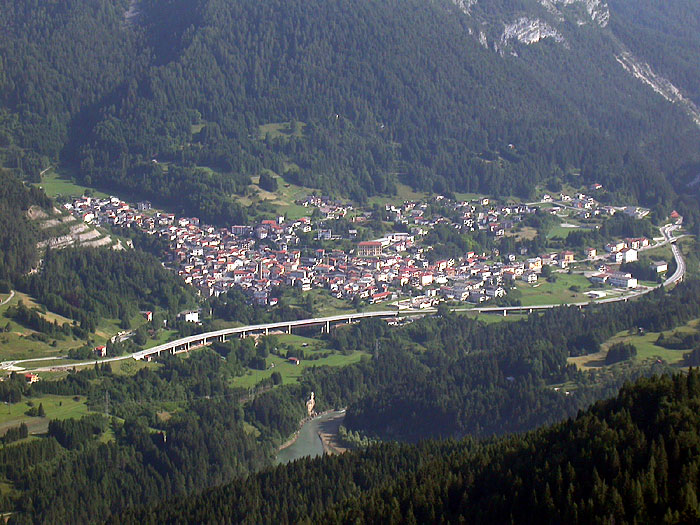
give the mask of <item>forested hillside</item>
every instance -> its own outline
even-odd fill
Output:
[[[68,141],[79,136],[83,128],[89,125],[100,105],[109,102],[106,98],[121,83],[139,69],[138,34],[124,27],[124,15],[128,0],[71,0],[63,2],[18,2],[3,0],[0,4],[0,25],[4,28],[0,37],[0,157],[4,164],[30,180],[38,181],[39,171],[56,160]]]
[[[645,379],[624,387],[617,398],[597,404],[571,420],[521,436],[514,436],[486,442],[425,442],[417,446],[382,444],[361,452],[298,462],[273,469],[198,496],[170,501],[165,504],[118,515],[110,521],[115,524],[236,522],[241,523],[428,523],[445,522],[492,523],[530,523],[535,516],[540,523],[696,523],[700,517],[697,469],[700,462],[700,420],[697,409],[700,398],[700,373],[691,369],[691,373]]]
[[[644,328],[653,331],[672,328],[700,315],[698,283],[690,280],[669,293],[661,291],[636,302],[635,309],[626,304],[601,306],[599,310],[562,309],[514,323],[486,324],[464,317],[427,318],[402,328],[387,327],[382,321],[362,323],[334,331],[329,342],[340,349],[360,348],[374,354],[358,363],[341,368],[307,366],[298,382],[269,377],[250,389],[232,387],[251,359],[264,358],[268,342],[255,347],[251,340],[234,340],[194,352],[187,358],[168,356],[155,366],[130,364],[138,370],[126,375],[112,370],[110,363],[67,374],[66,378],[28,385],[20,374],[0,383],[0,400],[13,404],[31,400],[37,406],[45,395],[85,398],[90,409],[99,413],[109,410],[111,419],[53,423],[48,437],[12,445],[13,455],[0,456],[0,472],[10,488],[0,499],[1,511],[14,511],[10,523],[98,521],[132,506],[154,505],[167,498],[188,496],[270,466],[275,449],[298,428],[310,391],[316,392],[317,410],[347,406],[346,425],[354,435],[412,441],[433,437],[451,438],[447,442],[410,447],[386,445],[323,463],[298,462],[288,468],[269,471],[211,495],[220,503],[205,510],[193,499],[174,509],[173,522],[210,522],[212,510],[225,522],[247,519],[256,523],[298,522],[307,514],[329,510],[333,504],[394,480],[397,472],[410,473],[445,459],[451,449],[462,454],[489,452],[472,465],[481,467],[493,460],[495,473],[502,458],[514,449],[528,450],[530,438],[505,440],[491,452],[474,441],[458,444],[453,439],[475,439],[531,430],[571,418],[597,400],[615,395],[625,381],[669,371],[662,363],[620,365],[611,373],[583,373],[566,366],[566,356],[597,351],[599,343],[620,330]],[[558,488],[550,483],[553,498],[569,497]],[[586,485],[570,497],[588,499]],[[381,465],[356,463],[358,457],[379,461]],[[566,380],[570,394],[554,386]],[[539,489],[533,504],[545,504]],[[287,489],[300,491],[295,497],[285,496]],[[306,486],[307,474],[319,483]],[[323,484],[335,478],[333,491]],[[267,496],[278,489],[280,500]],[[429,489],[417,501],[432,497]],[[445,473],[443,480],[461,479]]]
[[[307,375],[303,384],[321,400],[333,406],[348,406],[345,423],[348,428],[385,439],[414,440],[430,437],[488,436],[529,430],[570,416],[591,402],[614,394],[624,381],[640,374],[653,372],[655,364],[649,369],[620,370],[613,378],[596,382],[567,363],[567,357],[598,352],[601,343],[619,331],[632,328],[653,331],[668,329],[700,315],[699,283],[692,280],[668,294],[654,293],[642,300],[580,311],[575,308],[561,308],[514,323],[485,325],[469,318],[452,315],[423,319],[397,331],[389,331],[379,322],[336,329],[330,338],[341,349],[353,344],[366,347],[368,341],[379,341],[373,362],[341,371],[329,370]],[[553,390],[551,384],[578,383],[582,387],[567,394]]]
[[[140,310],[154,310],[157,306],[174,316],[188,305],[193,305],[195,292],[174,273],[164,268],[154,256],[138,250],[130,251],[115,251],[107,248],[97,249],[78,248],[47,252],[40,272],[27,277],[21,281],[21,287],[51,310],[78,321],[83,329],[92,332],[102,318],[119,318],[124,324]]]
[[[615,16],[611,18],[612,29],[627,45],[633,52],[652,65],[654,69],[677,85],[682,87],[687,94],[696,104],[700,104],[700,79],[697,74],[697,58],[700,51],[700,34],[696,29],[700,21],[700,8],[696,2],[660,2],[652,0],[640,0],[633,2],[622,0],[610,0],[609,4]]]
[[[679,105],[671,104],[623,68],[617,59],[623,48],[632,50],[667,75],[693,98],[698,98],[691,65],[697,63],[696,37],[678,29],[697,23],[697,5],[687,0],[673,0],[662,21],[668,32],[653,31],[646,17],[630,26],[637,10],[656,14],[657,4],[611,3],[609,25],[578,24],[568,10],[559,18],[536,1],[479,3],[465,12],[447,0],[276,1],[224,0],[173,1],[141,0],[126,18],[127,2],[74,0],[57,4],[4,2],[0,14],[2,26],[11,29],[0,36],[2,110],[0,142],[6,166],[32,178],[45,163],[60,161],[87,183],[141,195],[182,211],[224,224],[244,220],[246,212],[230,195],[244,192],[252,177],[270,169],[293,182],[363,200],[370,195],[393,192],[398,181],[433,192],[469,191],[530,197],[536,184],[567,181],[579,184],[599,182],[623,197],[641,200],[664,216],[681,198],[683,215],[692,220],[697,208],[685,185],[699,159],[700,131]],[[527,15],[559,35],[529,45],[501,34],[504,26]],[[290,121],[290,135],[260,134],[260,125]],[[485,44],[475,32],[483,21]]]
[[[36,262],[37,256],[37,234],[35,226],[28,220],[27,211],[33,206],[49,209],[52,203],[41,190],[24,185],[19,179],[9,173],[0,170],[0,281],[5,281],[6,287],[13,283],[22,275],[31,269]]]

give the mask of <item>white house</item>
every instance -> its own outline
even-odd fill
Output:
[[[200,310],[190,310],[188,311],[184,311],[179,313],[177,317],[187,322],[200,323]]]
[[[638,282],[636,278],[632,277],[631,273],[616,272],[611,274],[608,280],[609,284],[616,287],[631,288],[635,288],[638,286]]]
[[[526,282],[531,284],[537,282],[538,278],[538,274],[532,271],[527,271],[522,274],[521,279]]]
[[[622,250],[621,251],[622,257],[622,261],[625,263],[634,262],[638,260],[638,252],[634,249],[630,248],[626,248]]]
[[[650,268],[655,270],[657,274],[665,272],[668,270],[668,266],[667,262],[663,261],[655,261],[650,264]]]

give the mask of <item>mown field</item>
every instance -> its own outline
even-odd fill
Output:
[[[17,403],[0,405],[0,435],[4,435],[8,428],[19,426],[23,421],[27,426],[31,435],[45,433],[48,428],[48,424],[51,419],[58,419],[79,418],[88,413],[86,398],[82,396],[67,396],[46,395]],[[45,417],[34,417],[25,413],[34,406],[38,407],[41,403],[45,412]]]
[[[550,304],[559,304],[575,302],[586,302],[590,300],[584,293],[592,288],[590,281],[583,274],[576,274],[560,273],[555,271],[552,276],[555,276],[555,282],[551,283],[540,277],[537,283],[531,284],[520,281],[516,281],[516,286],[521,294],[521,303],[525,306],[530,306]],[[578,287],[578,291],[569,289],[573,286]]]
[[[61,196],[64,197],[79,197],[85,194],[86,190],[90,190],[92,195],[97,198],[106,198],[110,195],[100,191],[74,182],[65,174],[61,174],[50,168],[42,177],[42,181],[36,185],[42,188],[48,196],[53,197]]]
[[[257,370],[249,369],[245,375],[235,378],[232,382],[232,386],[248,388],[253,387],[262,380],[270,377],[273,372],[280,372],[284,384],[297,382],[306,367],[319,366],[332,366],[337,367],[346,366],[360,361],[363,356],[369,356],[366,352],[355,351],[346,355],[332,350],[325,347],[324,342],[317,339],[291,334],[275,335],[281,351],[292,349],[301,350],[309,357],[329,353],[326,357],[317,358],[301,359],[298,365],[292,363],[287,359],[272,354],[267,357],[267,370]]]
[[[683,355],[691,350],[691,348],[681,349],[669,349],[655,344],[662,332],[649,332],[642,334],[631,334],[627,331],[622,331],[617,334],[602,344],[600,352],[584,356],[569,358],[567,362],[575,364],[579,368],[583,370],[605,366],[605,358],[610,347],[617,343],[628,343],[634,345],[637,350],[635,360],[640,361],[655,360],[659,359],[669,364],[680,365],[683,359]],[[700,331],[700,319],[696,319],[676,328],[663,332],[664,336],[669,336],[675,332],[680,333],[694,333]]]

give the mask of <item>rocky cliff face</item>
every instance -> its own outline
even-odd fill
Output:
[[[532,19],[523,17],[510,24],[506,24],[500,39],[501,46],[506,46],[510,41],[515,40],[521,43],[528,45],[536,43],[546,38],[550,38],[559,43],[565,43],[565,39],[557,30],[545,22],[539,19]]]
[[[505,51],[510,44],[517,43],[528,45],[535,44],[547,38],[566,46],[567,41],[561,28],[568,21],[580,25],[594,23],[602,28],[608,25],[610,14],[607,4],[601,0],[532,0],[528,11],[519,10],[511,12],[502,11],[495,13],[488,2],[477,0],[453,0],[454,4],[474,23],[469,29],[470,34],[474,35],[484,47],[489,47],[501,53]]]
[[[493,4],[484,0],[452,0],[462,13],[466,15],[471,23],[467,26],[469,33],[475,37],[483,47],[491,49],[502,55],[518,56],[517,45],[534,45],[548,39],[566,49],[581,37],[574,28],[589,25],[596,26],[610,38],[611,47],[615,50],[614,58],[624,70],[670,102],[683,108],[696,124],[700,127],[700,110],[686,94],[669,80],[653,71],[650,65],[637,57],[619,40],[610,31],[609,25],[611,17],[610,8],[604,0],[531,0],[526,9],[521,8],[508,13],[501,7],[495,9]]]
[[[601,27],[606,27],[609,21],[610,13],[608,5],[600,0],[540,0],[540,4],[546,8],[549,12],[558,16],[562,20],[564,19],[561,7],[565,8],[569,6],[580,7],[584,8],[590,20]],[[580,25],[588,21],[579,17],[576,22]]]
[[[680,105],[700,128],[700,109],[687,97],[669,80],[653,71],[649,64],[640,60],[628,51],[621,51],[615,58],[623,68],[636,78],[648,86],[671,103]]]

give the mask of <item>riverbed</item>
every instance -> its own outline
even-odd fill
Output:
[[[329,435],[337,433],[337,429],[344,419],[345,410],[328,412],[318,416],[310,420],[303,424],[298,433],[296,440],[290,445],[280,450],[277,455],[276,460],[276,464],[281,464],[290,462],[303,457],[316,457],[324,454],[324,444],[319,434]]]

